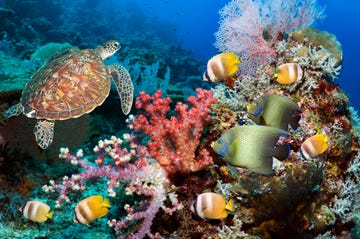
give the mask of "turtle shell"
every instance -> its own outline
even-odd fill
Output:
[[[65,120],[71,118],[75,118],[90,112],[103,103],[109,93],[111,85],[110,78],[110,70],[106,67],[101,58],[94,50],[84,50],[72,49],[59,56],[54,58],[38,70],[31,78],[25,87],[21,99],[24,114],[32,118],[52,120]]]

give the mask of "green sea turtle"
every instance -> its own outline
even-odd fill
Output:
[[[109,94],[111,86],[110,78],[114,80],[121,102],[121,107],[124,114],[129,114],[133,101],[133,84],[129,73],[122,65],[115,65],[105,66],[103,60],[111,56],[120,49],[120,43],[111,39],[93,50],[89,49],[81,50],[77,48],[73,48],[57,53],[31,77],[24,89],[19,103],[9,108],[3,115],[8,118],[22,113],[28,117],[37,119],[34,132],[37,143],[42,149],[46,149],[52,142],[53,138],[55,120],[65,120],[78,117],[90,112],[103,103]]]

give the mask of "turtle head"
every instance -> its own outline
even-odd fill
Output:
[[[111,56],[117,52],[121,47],[120,43],[118,41],[114,40],[110,40],[102,44],[96,48],[96,51],[103,60]]]

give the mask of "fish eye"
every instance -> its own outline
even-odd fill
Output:
[[[222,144],[223,143],[223,139],[221,138],[219,138],[218,141],[219,144]]]

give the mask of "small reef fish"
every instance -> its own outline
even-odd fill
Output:
[[[299,64],[297,63],[285,63],[287,64],[283,64],[277,67],[275,71],[274,76],[279,84],[290,84],[294,83],[294,82],[302,79],[303,75],[303,71]]]
[[[33,200],[31,201],[27,201],[24,205],[19,208],[19,211],[28,219],[37,222],[44,222],[53,217],[53,212],[50,212],[50,206],[42,202]]]
[[[288,136],[287,132],[281,129],[269,126],[255,125],[244,125],[232,128],[226,131],[218,140],[213,142],[211,146],[216,153],[223,158],[224,161],[229,164],[238,167],[245,168],[260,174],[269,174],[273,173],[272,164],[273,166],[273,161],[272,157],[282,160],[288,158],[290,150],[288,144],[282,144],[276,145],[280,136]]]
[[[73,217],[74,222],[82,224],[89,224],[93,221],[104,216],[108,213],[108,210],[111,206],[109,200],[106,198],[104,198],[100,195],[95,195],[84,199],[78,203],[74,210],[75,212],[74,219]]]
[[[233,87],[234,81],[235,80],[231,77],[238,71],[238,66],[241,62],[240,58],[236,56],[237,55],[233,52],[224,52],[226,53],[221,53],[214,56],[208,61],[207,65],[207,69],[205,73],[203,75],[203,80],[205,81],[209,81],[215,83],[221,82],[224,81],[226,85]]]
[[[205,193],[199,194],[191,207],[191,211],[196,215],[200,217],[205,220],[210,219],[223,219],[227,217],[228,215],[228,211],[233,211],[233,200],[231,199],[227,202],[225,197],[224,195],[211,192],[207,192]]]
[[[302,144],[300,150],[301,154],[304,158],[309,160],[310,159],[318,156],[325,152],[328,148],[328,146],[327,142],[329,141],[328,137],[321,133],[312,136],[306,139]]]
[[[288,98],[284,96],[273,94],[267,94],[262,96],[247,106],[247,112],[251,115],[249,116],[256,124],[271,126],[279,128],[284,130],[288,130],[289,124],[295,130],[298,126],[298,122],[300,119],[300,114],[297,113],[301,111],[299,107],[295,102]]]

